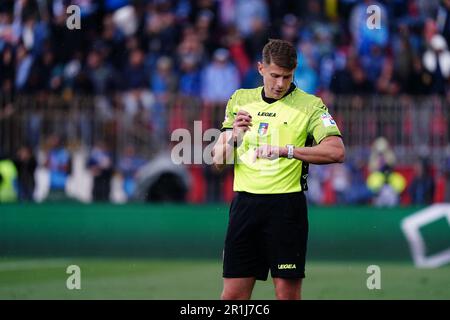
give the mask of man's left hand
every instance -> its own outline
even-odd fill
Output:
[[[255,149],[255,162],[257,158],[259,158],[273,160],[277,159],[278,158],[283,155],[284,148],[276,146],[266,145],[262,145]]]

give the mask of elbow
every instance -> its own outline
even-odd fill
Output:
[[[222,159],[219,159],[215,154],[213,156],[212,163],[213,167],[217,170],[215,171],[221,171],[224,167],[224,165]]]
[[[220,170],[220,163],[216,160],[218,159],[213,158],[212,165],[212,166],[218,170]]]
[[[213,159],[213,168],[218,172],[222,171],[225,166],[224,164],[220,162],[215,159]]]
[[[217,168],[220,164],[220,162],[217,155],[218,155],[218,154],[215,149],[213,149],[212,154],[212,165]]]
[[[343,148],[339,148],[334,154],[333,157],[333,161],[336,163],[343,163],[345,160],[345,148],[341,147]]]

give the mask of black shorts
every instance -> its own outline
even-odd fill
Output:
[[[223,278],[230,278],[254,277],[258,280],[267,280],[269,268],[272,278],[305,278],[305,261],[308,233],[308,223],[306,199],[303,192],[280,194],[253,194],[239,191],[234,198],[230,207],[228,228],[225,243],[223,261]]]

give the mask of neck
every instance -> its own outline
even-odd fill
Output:
[[[265,88],[263,87],[261,94],[262,95],[262,99],[267,103],[273,103],[283,98],[288,95],[294,91],[296,87],[294,83],[291,83],[291,84],[288,90],[281,98],[277,99],[270,97],[266,96],[265,92],[266,92]]]

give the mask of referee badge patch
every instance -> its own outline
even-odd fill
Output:
[[[331,126],[335,126],[336,124],[334,120],[330,114],[328,113],[324,113],[321,115],[321,119],[325,127]]]
[[[267,123],[260,123],[258,131],[258,134],[261,136],[266,134],[268,129],[268,125],[270,124]]]

